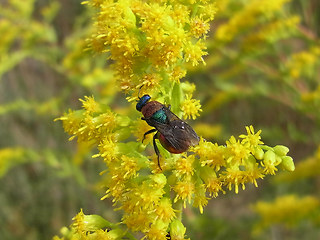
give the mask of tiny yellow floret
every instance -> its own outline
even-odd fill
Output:
[[[200,115],[199,111],[200,112],[202,111],[201,107],[200,100],[192,99],[192,95],[187,95],[185,101],[182,103],[181,107],[181,111],[182,110],[184,114],[184,118],[189,119],[196,119],[197,116],[201,116]]]

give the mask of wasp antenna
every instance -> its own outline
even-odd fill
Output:
[[[139,95],[140,95],[141,88],[145,85],[143,85],[139,88],[138,97],[140,99],[141,99]]]

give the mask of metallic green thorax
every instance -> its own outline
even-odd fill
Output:
[[[152,117],[153,119],[158,122],[163,123],[163,124],[167,122],[167,116],[164,111],[165,110],[161,109],[157,111],[152,115]]]

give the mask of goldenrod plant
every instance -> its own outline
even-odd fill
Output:
[[[320,206],[318,197],[319,155],[319,33],[318,0],[288,0],[189,0],[183,1],[99,0],[78,1],[42,0],[5,0],[0,2],[0,124],[0,201],[2,208],[0,212],[0,239],[89,239],[273,239],[318,239]],[[152,135],[143,135],[153,128],[141,119],[144,115],[136,110],[137,101],[146,94],[162,104],[193,128],[199,137],[199,143],[180,154],[171,154],[156,140],[160,153],[159,161],[153,146]]]
[[[111,198],[115,208],[123,212],[121,222],[112,224],[98,216],[86,215],[81,211],[75,218],[70,230],[65,230],[63,238],[55,237],[55,239],[91,239],[95,238],[118,239],[136,239],[134,233],[141,232],[148,239],[184,239],[188,236],[182,222],[183,209],[189,204],[197,208],[202,214],[209,200],[228,190],[238,192],[239,186],[244,190],[247,183],[252,183],[257,187],[257,180],[276,173],[279,168],[288,171],[294,171],[293,159],[287,155],[289,149],[281,144],[271,148],[261,141],[261,130],[255,132],[253,126],[246,127],[246,133],[236,138],[232,135],[225,145],[220,145],[201,138],[199,143],[188,151],[178,155],[173,155],[160,148],[161,158],[159,166],[156,154],[147,154],[150,138],[142,142],[147,125],[143,127],[138,113],[123,114],[113,111],[109,106],[96,101],[93,96],[81,99],[83,110],[71,111],[56,120],[62,120],[65,131],[71,135],[70,140],[77,138],[78,143],[85,143],[98,147],[99,153],[93,156],[103,158],[107,169],[101,173],[105,178],[106,195],[101,199]],[[182,82],[189,64],[193,66],[206,63],[203,58],[207,53],[204,41],[209,30],[209,24],[216,14],[216,4],[210,1],[170,2],[122,0],[124,1],[88,1],[82,2],[98,9],[94,21],[95,29],[88,43],[92,50],[105,54],[111,60],[118,88],[126,94],[128,102],[139,99],[139,95],[150,94],[154,99],[171,105],[171,109],[179,116],[195,119],[202,112],[200,101],[192,98],[196,87],[187,82]]]

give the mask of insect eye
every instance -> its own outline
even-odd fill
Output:
[[[141,110],[143,106],[139,100],[138,103],[136,105],[136,110],[140,112],[141,112]]]

